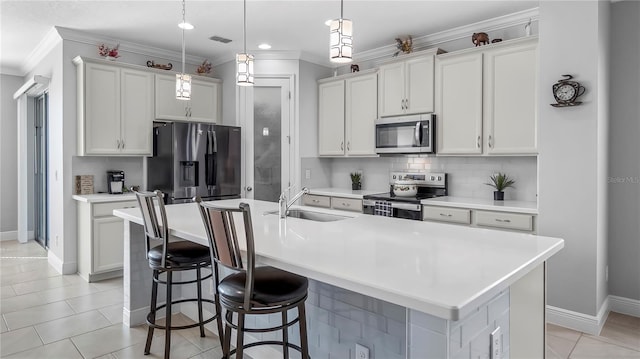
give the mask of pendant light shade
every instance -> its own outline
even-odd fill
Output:
[[[254,56],[247,53],[246,48],[246,0],[244,0],[243,4],[244,8],[243,23],[243,45],[244,52],[236,54],[236,63],[237,67],[236,82],[238,86],[254,86]]]
[[[341,14],[339,19],[332,20],[330,26],[330,61],[336,63],[348,63],[352,61],[353,55],[353,28],[351,20],[343,18],[343,0],[341,0]]]
[[[189,74],[185,74],[185,27],[181,25],[182,33],[182,71],[180,74],[176,74],[176,99],[183,100],[190,100],[191,96],[191,77]],[[182,0],[182,24],[186,24],[185,17],[185,0]]]

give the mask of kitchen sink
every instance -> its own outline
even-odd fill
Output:
[[[320,222],[329,222],[342,220],[347,219],[352,217],[326,213],[304,210],[296,209],[292,209],[287,212],[287,217],[297,218],[302,219]],[[264,213],[265,215],[270,214],[275,215],[279,215],[278,211],[269,211]]]

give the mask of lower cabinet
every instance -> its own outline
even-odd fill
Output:
[[[113,216],[112,211],[116,209],[120,209],[137,207],[137,201],[122,201],[103,203],[78,202],[78,272],[81,277],[89,282],[121,276],[123,268],[124,246],[124,221],[120,218]]]
[[[454,208],[450,207],[425,205],[423,208],[423,220],[428,221],[446,222],[472,226],[529,232],[535,232],[535,215],[522,213],[482,210],[467,208]]]
[[[332,196],[327,196],[307,194],[302,197],[302,204],[308,206],[313,206],[317,207],[330,208],[340,210],[350,211],[357,212],[362,212],[362,200],[358,199]]]

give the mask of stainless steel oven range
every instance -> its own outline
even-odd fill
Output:
[[[429,198],[439,197],[447,195],[448,188],[447,173],[424,173],[390,172],[390,190],[387,192],[363,196],[363,210],[365,214],[377,215],[384,216],[417,220],[422,220],[422,209],[421,200]],[[397,183],[401,183],[405,186],[411,187],[415,184],[416,190],[414,195],[411,191],[403,192],[399,190]]]

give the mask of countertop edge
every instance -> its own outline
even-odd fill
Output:
[[[500,212],[509,212],[527,214],[538,215],[537,202],[515,201],[493,201],[487,200],[486,203],[477,203],[482,200],[473,198],[451,197],[437,197],[439,198],[425,199],[420,202],[423,205],[471,209],[484,210]],[[523,206],[523,204],[529,205],[527,207]]]
[[[131,193],[132,194],[108,194],[103,194],[79,195],[73,195],[72,198],[73,199],[80,202],[91,203],[103,203],[116,202],[129,201],[136,200],[135,194]]]

